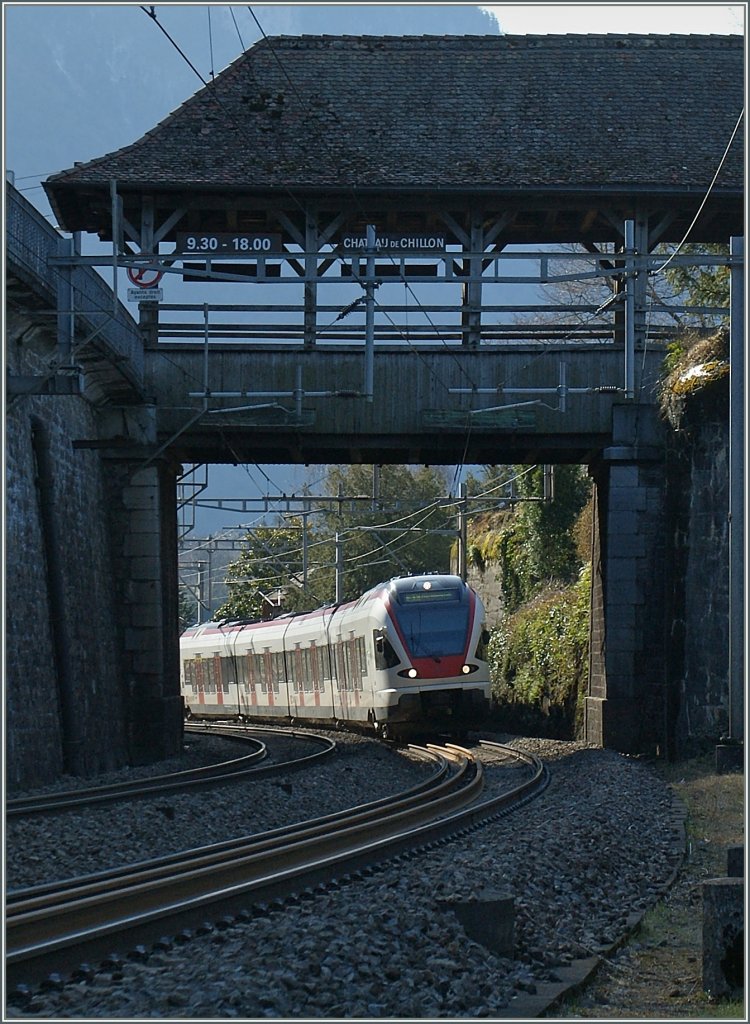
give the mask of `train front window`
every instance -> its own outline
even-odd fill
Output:
[[[469,604],[458,589],[442,589],[401,593],[398,597],[398,603],[393,608],[402,634],[412,657],[437,657],[460,654],[465,650],[469,620]]]

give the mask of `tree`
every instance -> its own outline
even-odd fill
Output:
[[[477,527],[491,531],[492,545],[483,544],[475,529],[471,537],[473,544],[485,552],[486,559],[495,561],[499,565],[505,607],[510,613],[551,583],[565,585],[576,578],[582,563],[577,545],[574,527],[590,495],[591,486],[582,467],[575,465],[560,465],[555,467],[555,500],[542,501],[543,489],[543,466],[505,466],[506,474],[499,474],[494,466],[478,484],[491,483],[500,477],[513,475],[517,497],[534,500],[519,501],[512,513],[504,512],[488,521],[488,517],[478,520]],[[490,487],[479,486],[480,493]]]
[[[283,598],[283,607],[287,610],[303,610],[324,603],[324,586],[309,576],[307,589],[303,575],[303,517],[291,517],[284,525],[259,527],[246,535],[240,557],[228,566],[226,577],[230,597],[216,612],[216,619],[241,619],[256,620],[268,617]]]
[[[347,598],[354,597],[380,582],[395,575],[404,575],[427,571],[449,572],[452,537],[429,531],[455,529],[455,510],[438,507],[435,500],[445,494],[447,484],[442,471],[428,467],[414,469],[401,465],[386,465],[379,470],[379,489],[375,508],[369,506],[333,508],[325,516],[325,524],[331,536],[337,532],[342,539],[344,592]],[[371,465],[331,466],[325,483],[329,494],[372,494],[373,472]]]
[[[247,534],[241,556],[229,566],[226,578],[231,597],[217,610],[217,618],[259,619],[269,614],[281,593],[284,611],[312,610],[336,598],[336,534],[339,538],[344,599],[352,599],[386,578],[430,570],[449,571],[452,537],[429,531],[455,527],[455,509],[442,510],[435,501],[445,493],[446,482],[441,472],[426,467],[414,470],[404,466],[384,466],[380,471],[380,495],[369,503],[346,501],[347,496],[372,494],[373,474],[372,466],[330,466],[325,482],[329,496],[341,495],[341,503],[326,504],[311,515],[289,517],[283,525],[261,527]],[[307,574],[303,562],[303,534],[307,531]]]
[[[702,314],[697,315],[702,324],[714,325],[726,321],[729,311],[730,270],[728,265],[708,266],[710,267],[672,265],[666,267],[664,274],[678,297],[684,296],[690,305],[701,306],[727,306],[727,312],[719,317]],[[728,255],[728,246],[717,244],[695,245],[685,244],[680,251],[681,255],[709,254],[723,256]]]
[[[195,596],[185,587],[181,587],[179,591],[179,603],[178,612],[180,633],[198,621],[199,615],[199,611],[198,602]]]

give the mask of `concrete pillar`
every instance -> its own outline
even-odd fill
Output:
[[[112,459],[110,463],[111,529],[115,567],[123,674],[125,680],[130,761],[135,764],[150,762],[179,753],[182,739],[182,708],[179,687],[179,646],[177,578],[176,466],[163,459],[141,469],[138,464]]]
[[[588,741],[627,752],[654,752],[664,745],[665,611],[665,566],[664,465],[652,406],[623,406],[614,414],[613,444],[603,451],[601,459],[591,470],[596,484],[596,512],[592,554],[593,570],[589,689],[585,704],[585,736]]]
[[[741,998],[744,986],[744,879],[740,877],[706,879],[702,885],[703,911],[703,926],[702,933],[703,945],[702,974],[703,988],[713,999],[728,998]]]
[[[483,945],[497,955],[503,957],[513,957],[515,946],[515,901],[513,895],[488,891],[482,891],[475,898],[469,899],[454,898],[437,901],[438,908],[452,910],[469,938],[478,943]]]

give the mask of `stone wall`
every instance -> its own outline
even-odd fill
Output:
[[[101,460],[97,452],[73,449],[75,438],[96,436],[94,408],[83,397],[43,396],[9,397],[6,420],[6,777],[11,793],[14,787],[49,782],[64,772],[87,775],[123,764],[126,757],[125,709],[115,637],[116,611],[112,592],[104,478]],[[7,318],[7,360],[9,374],[43,374],[53,353],[47,333],[29,315],[10,309]]]
[[[669,449],[669,534],[672,540],[669,569],[672,585],[669,595],[670,647],[668,682],[672,747],[676,754],[687,754],[706,747],[713,747],[728,726],[729,578],[729,497],[728,378],[704,386],[686,400],[679,428],[671,434]]]
[[[472,563],[467,566],[467,581],[481,596],[485,609],[487,626],[491,629],[498,625],[504,615],[504,605],[501,582],[501,572],[497,565],[489,563],[482,569]]]

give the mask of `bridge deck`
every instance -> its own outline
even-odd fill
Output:
[[[262,460],[272,462],[395,462],[448,464],[463,461],[486,463],[524,461],[587,461],[611,438],[613,404],[622,400],[623,352],[619,346],[502,346],[456,352],[448,348],[378,347],[374,356],[374,401],[363,396],[364,352],[336,347],[294,352],[255,348],[251,352],[213,347],[206,365],[201,350],[149,353],[149,364],[158,376],[160,401],[156,412],[160,444],[172,439],[171,449],[185,461],[234,462]],[[639,368],[638,401],[652,403],[664,353],[657,345],[635,354]],[[560,412],[559,381],[563,361],[568,392]]]

